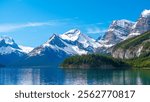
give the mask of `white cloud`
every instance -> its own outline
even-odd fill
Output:
[[[90,34],[94,34],[103,33],[107,31],[105,30],[103,30],[97,27],[90,27],[92,28],[87,28],[87,33]]]
[[[9,32],[14,31],[18,29],[27,28],[32,27],[45,26],[53,26],[61,24],[63,22],[61,22],[54,20],[53,21],[43,22],[33,22],[22,24],[0,24],[0,32]]]

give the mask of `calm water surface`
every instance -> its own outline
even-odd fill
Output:
[[[35,68],[29,67],[31,68],[0,68],[0,84],[3,85],[80,85],[104,85],[142,85],[142,84],[146,85],[150,85],[150,70],[104,70],[92,69],[94,70],[88,69],[64,69],[57,67],[41,67]]]

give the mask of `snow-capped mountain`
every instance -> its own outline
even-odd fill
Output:
[[[1,36],[0,39],[0,47],[11,47],[16,49],[20,49],[19,48],[18,46],[12,38],[7,36]]]
[[[34,48],[32,47],[25,46],[19,45],[19,49],[20,48],[22,52],[27,53],[31,52]]]
[[[62,51],[67,54],[69,55],[73,55],[77,54],[81,55],[82,54],[86,54],[92,52],[94,52],[94,49],[100,46],[100,44],[93,39],[81,33],[80,30],[76,29],[73,29],[63,34],[59,35],[53,34],[47,42],[40,46],[41,49],[40,50],[38,46],[38,50],[35,50],[36,48],[30,53],[29,54],[30,56],[34,56],[41,53],[45,48],[49,48],[54,50],[55,51]]]
[[[1,36],[0,39],[0,53],[1,55],[14,53],[15,52],[24,53],[28,53],[32,50],[34,49],[30,47],[20,46],[22,45],[17,45],[14,40],[10,37],[6,36]]]
[[[63,60],[65,58],[69,56],[76,55],[80,55],[89,53],[93,53],[97,47],[98,48],[101,45],[93,39],[89,37],[88,36],[81,33],[80,30],[76,29],[72,29],[63,34],[57,35],[58,34],[53,34],[48,41],[47,41],[43,44],[41,46],[37,47],[31,51],[28,55],[29,56],[25,59],[26,61],[24,62],[28,62],[33,64],[38,60],[38,62],[42,62],[39,64],[42,65],[53,62],[59,62]],[[39,61],[39,59],[42,59],[42,60]],[[43,59],[44,59],[47,59],[43,61]],[[33,61],[34,59],[34,62]]]
[[[18,46],[12,38],[7,36],[1,36],[0,39],[0,63],[3,64],[7,64],[7,65],[14,62],[23,57],[27,55],[27,50],[25,50],[25,47],[19,46]]]
[[[73,45],[78,46],[79,49],[82,49],[86,51],[87,52],[94,52],[94,49],[100,46],[100,44],[93,39],[88,36],[81,33],[80,30],[76,29],[72,29],[74,30],[71,30],[61,35],[60,34],[60,38],[67,42],[69,44]]]
[[[134,24],[135,23],[127,20],[122,19],[124,20],[117,20],[113,21],[111,25],[109,27],[102,39],[99,39],[99,41],[100,43],[106,45],[104,46],[108,45],[108,47],[113,45],[117,43],[123,41],[121,40],[125,40],[131,31],[131,29]]]
[[[145,32],[150,30],[150,10],[144,10],[141,14],[140,18],[136,21],[138,22],[133,22],[128,20],[122,19],[124,20],[116,20],[111,23],[108,29],[109,30],[107,30],[102,38],[98,39],[98,42],[102,45],[104,46],[98,48],[97,50],[96,48],[96,52],[107,52],[109,48],[116,44],[121,42],[127,39],[141,34]]]
[[[129,37],[131,37],[139,35],[145,32],[150,30],[150,10],[144,10],[141,14],[140,18],[139,18],[135,24],[133,25],[132,30],[129,35]]]

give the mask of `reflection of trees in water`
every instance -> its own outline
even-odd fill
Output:
[[[138,73],[135,73],[131,70],[115,70],[117,71],[113,71],[113,84],[120,85],[128,85],[137,84],[137,81],[141,83],[141,80],[138,76]],[[138,81],[137,79],[138,78]]]
[[[110,70],[106,69],[108,70],[92,69],[94,70],[88,69],[90,70],[86,69],[68,69],[70,70],[65,70],[65,80],[64,84],[82,84],[80,85],[86,84],[93,85],[91,84],[96,85],[108,85],[106,84],[115,85],[133,85],[146,84],[150,84],[150,70],[149,72],[145,71],[147,72],[141,70],[137,71],[139,70]]]
[[[112,70],[106,70],[108,69],[104,70],[105,69],[102,70],[98,69],[94,69],[92,70],[88,70],[88,77],[87,75],[88,79],[88,84],[92,84],[103,85],[107,85],[112,84],[112,77],[113,75]]]
[[[128,79],[129,78],[125,76],[129,73],[124,72],[126,71],[124,70],[115,70],[117,71],[113,71],[113,84],[116,85],[125,85],[127,83]]]
[[[64,72],[65,77],[64,84],[80,85],[84,85],[87,84],[87,79],[88,81],[87,76],[87,70],[77,69],[64,69],[65,74]]]
[[[117,70],[119,71],[114,71],[113,76],[113,83],[115,84],[130,85],[139,85],[146,84],[150,84],[150,75],[149,72],[150,74],[150,71],[146,72],[148,71],[140,70]],[[148,74],[149,74],[148,76],[147,74]]]
[[[150,70],[137,70],[139,74],[139,76],[142,80],[142,84],[149,85],[150,85]]]
[[[112,73],[107,73],[106,70],[92,70],[88,69],[90,70],[86,69],[66,69],[65,72],[65,80],[64,84],[70,84],[81,85],[90,84],[88,85],[92,84],[90,85],[95,84],[95,85],[98,84],[96,85],[100,84],[98,85],[105,84],[111,84],[112,82],[111,83],[112,79]]]

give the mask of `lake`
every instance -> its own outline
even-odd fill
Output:
[[[108,70],[92,69],[64,69],[57,67],[32,67],[28,68],[0,68],[0,84],[3,85],[150,85],[150,70]]]

